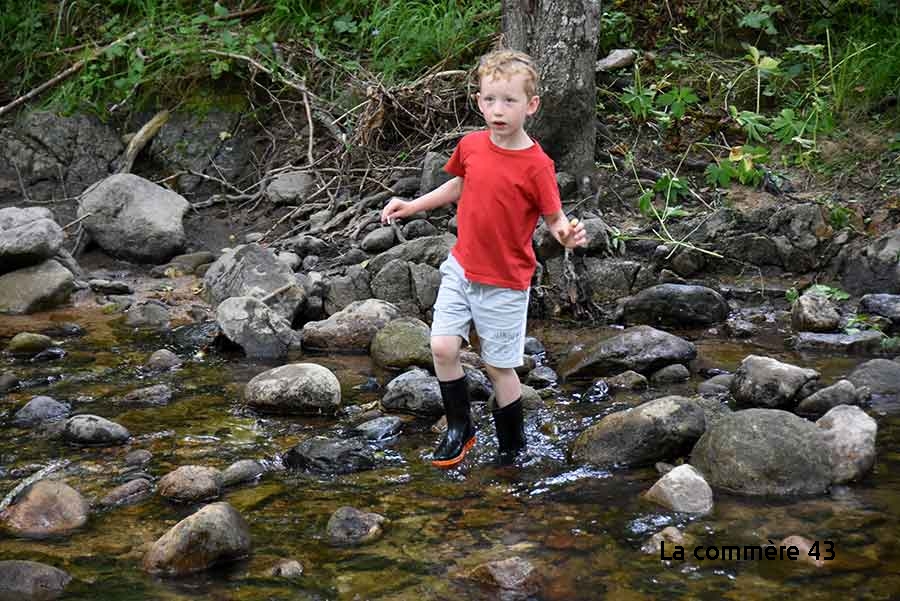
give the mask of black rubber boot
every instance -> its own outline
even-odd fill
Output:
[[[468,388],[465,376],[456,380],[439,382],[447,423],[447,430],[433,453],[432,465],[444,469],[449,469],[459,464],[464,458],[467,452],[475,443],[475,428],[471,416]]]
[[[512,403],[504,407],[492,410],[497,436],[500,465],[512,465],[516,458],[526,447],[526,441],[524,427],[524,416],[521,397]]]

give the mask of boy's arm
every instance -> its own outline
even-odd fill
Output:
[[[381,222],[384,223],[392,219],[408,217],[416,213],[437,208],[456,201],[460,198],[464,181],[462,177],[456,176],[435,189],[411,201],[407,201],[397,198],[392,198],[384,208],[381,215]]]
[[[575,218],[570,221],[566,216],[563,210],[561,209],[555,213],[543,216],[551,235],[565,248],[573,248],[587,245],[587,236],[582,222]]]

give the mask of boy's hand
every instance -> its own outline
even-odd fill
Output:
[[[403,218],[411,215],[415,212],[410,207],[412,201],[405,201],[396,197],[392,197],[382,211],[380,220],[382,224],[390,222],[398,218]]]
[[[551,227],[551,231],[560,244],[566,248],[572,249],[578,246],[587,246],[587,235],[585,231],[584,226],[577,218],[572,218],[569,222],[564,219],[560,219]]]

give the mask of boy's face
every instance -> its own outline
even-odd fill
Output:
[[[478,95],[478,105],[493,136],[498,139],[511,138],[519,135],[523,128],[526,117],[532,115],[537,111],[539,104],[539,96],[528,96],[525,89],[527,75],[520,73],[515,73],[509,77],[497,76],[487,76],[482,78],[480,82],[480,91]]]

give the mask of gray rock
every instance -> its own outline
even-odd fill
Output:
[[[142,478],[136,478],[125,483],[115,488],[105,495],[98,503],[99,507],[107,508],[135,504],[140,502],[148,498],[152,495],[153,488],[152,484],[149,480]]]
[[[585,269],[585,278],[590,287],[592,300],[599,303],[615,301],[628,296],[631,292],[637,274],[641,267],[640,263],[620,258],[605,258],[585,257],[584,261]],[[562,268],[561,263],[552,269],[548,266],[551,284],[559,285],[561,281]]]
[[[776,247],[785,270],[797,273],[813,270],[828,260],[828,245],[835,233],[825,220],[822,204],[813,202],[791,203],[779,205],[768,220],[766,226]]]
[[[402,313],[414,315],[420,310],[414,300],[409,263],[399,259],[390,261],[371,279],[370,286],[374,297],[388,302],[396,306]]]
[[[691,457],[691,464],[701,471],[713,487],[738,494],[779,496],[817,494],[827,491],[833,477],[830,455],[821,451],[827,448],[824,433],[812,423],[785,411],[772,409],[748,409],[729,414],[710,426],[694,447]]]
[[[256,376],[246,384],[244,395],[247,404],[257,409],[269,412],[299,414],[333,414],[341,407],[341,390],[339,381],[328,368],[312,363],[295,363],[281,366],[264,372]]]
[[[732,337],[745,339],[746,338],[750,338],[757,333],[757,327],[750,321],[737,317],[730,317],[724,324],[725,331]]]
[[[69,442],[81,445],[104,446],[122,444],[126,442],[131,436],[128,430],[119,424],[95,415],[83,414],[68,418],[63,431],[63,437]]]
[[[53,342],[51,338],[45,335],[27,332],[20,332],[13,337],[8,344],[6,350],[12,354],[29,355],[33,355],[42,351],[52,346]]]
[[[428,221],[424,219],[415,219],[403,225],[402,232],[407,240],[429,236],[433,236],[438,234],[437,228]]]
[[[179,194],[132,174],[125,173],[110,176],[93,186],[80,197],[78,215],[85,229],[104,250],[115,257],[140,263],[158,264],[166,261],[184,249],[186,239],[182,220],[190,204]]]
[[[149,463],[152,459],[152,454],[150,451],[143,449],[140,449],[129,452],[125,457],[124,461],[127,466],[141,466]]]
[[[690,378],[690,372],[684,365],[678,364],[674,364],[665,367],[651,374],[650,378],[650,382],[656,386],[684,382]]]
[[[858,388],[867,387],[873,396],[895,396],[900,394],[900,364],[886,359],[872,359],[857,366],[846,378]]]
[[[645,498],[677,512],[692,513],[704,515],[712,511],[713,505],[713,492],[701,474],[692,466],[685,464],[674,468],[668,472],[645,493]]]
[[[900,294],[866,294],[860,300],[858,309],[859,313],[882,316],[890,320],[895,327],[900,324]]]
[[[348,269],[346,275],[329,279],[325,285],[324,298],[324,308],[327,315],[333,315],[344,309],[355,302],[360,302],[373,297],[369,285],[369,272],[364,268],[356,266]]]
[[[62,246],[64,238],[63,231],[56,222],[48,218],[44,218],[20,224],[10,228],[0,228],[0,273],[3,273],[38,264],[54,257]],[[8,211],[17,209],[0,209]]]
[[[729,393],[732,382],[735,377],[731,374],[719,374],[703,382],[698,385],[697,392],[702,395],[714,395],[726,393]]]
[[[540,366],[529,371],[526,379],[526,383],[538,389],[555,385],[558,380],[558,375],[553,369],[548,366]]]
[[[435,152],[427,152],[424,158],[419,189],[419,195],[427,193],[435,189],[452,178],[450,174],[444,171],[444,167],[449,159],[449,157],[443,154]]]
[[[833,408],[815,423],[823,432],[826,445],[830,451],[833,470],[833,483],[840,484],[862,479],[873,467],[876,456],[877,423],[860,408],[853,406],[842,405]]]
[[[299,269],[302,263],[302,259],[296,253],[284,251],[284,252],[277,253],[276,257],[278,261],[284,264],[292,271]]]
[[[272,577],[291,579],[296,579],[302,576],[303,572],[303,566],[299,561],[290,559],[283,559],[279,561],[269,570],[268,575]]]
[[[881,236],[862,247],[851,250],[844,255],[841,267],[841,287],[854,295],[869,293],[900,293],[900,263],[896,260],[900,252],[900,229],[896,229]]]
[[[729,311],[727,303],[720,294],[711,289],[701,286],[674,284],[660,284],[643,290],[624,302],[624,317],[627,322],[655,325],[690,326],[703,326],[722,322],[727,318]]]
[[[31,561],[15,560],[0,560],[0,601],[49,601],[61,597],[72,578],[68,573],[46,564]]]
[[[801,393],[807,385],[818,381],[820,375],[816,370],[802,368],[762,356],[750,355],[744,359],[732,379],[730,391],[739,406],[777,408],[788,407],[793,408],[802,397]]]
[[[359,248],[354,247],[347,250],[342,256],[340,260],[340,264],[350,266],[360,264],[367,260],[369,256],[367,252]]]
[[[432,308],[436,300],[441,280],[441,275],[439,270],[425,264],[411,263],[409,265],[412,294],[418,306],[419,310],[423,312]]]
[[[8,508],[0,514],[0,523],[15,535],[30,538],[40,538],[67,535],[84,525],[87,521],[89,510],[88,504],[78,492],[63,482],[44,479],[35,483],[22,492]]]
[[[639,54],[637,50],[631,49],[614,49],[604,58],[596,62],[595,71],[609,71],[629,67],[633,65]]]
[[[395,411],[427,416],[433,416],[442,415],[444,411],[439,383],[437,378],[420,369],[413,369],[398,376],[389,382],[385,388],[385,393],[381,401],[382,407],[388,411]]]
[[[166,305],[159,301],[151,299],[134,304],[125,312],[125,326],[136,328],[143,328],[155,330],[167,330],[170,326],[171,313],[169,309]]]
[[[306,323],[303,328],[303,347],[311,349],[362,352],[368,352],[376,332],[401,314],[397,307],[383,300],[369,299],[354,302],[325,320]]]
[[[249,526],[242,516],[228,503],[218,502],[203,507],[177,524],[156,541],[143,559],[143,568],[150,573],[160,573],[172,575],[181,575],[204,570],[214,565],[244,557],[250,553],[251,543]]]
[[[274,359],[285,358],[291,349],[299,349],[302,345],[302,337],[299,331],[292,330],[290,322],[256,298],[245,296],[228,298],[220,303],[216,312],[216,321],[222,333],[227,339],[241,347],[248,358],[259,359]]]
[[[795,332],[831,332],[838,328],[840,316],[829,299],[820,294],[812,293],[806,293],[800,297],[793,303],[791,311],[791,323]]]
[[[393,320],[376,332],[371,344],[370,354],[377,365],[390,369],[400,370],[415,366],[430,368],[433,362],[430,346],[430,327],[419,319],[406,317]]]
[[[45,422],[54,421],[68,417],[71,408],[69,404],[59,402],[47,396],[35,396],[27,404],[14,414],[12,424],[19,427],[31,427]]]
[[[838,333],[825,333],[801,332],[794,338],[794,348],[799,351],[823,351],[852,354],[871,354],[880,350],[883,336],[880,332],[872,330],[864,330],[852,334]]]
[[[3,372],[0,375],[0,393],[4,393],[15,389],[19,387],[20,383],[18,378],[12,374]]]
[[[55,260],[49,260],[37,265],[17,270],[0,276],[0,314],[28,314],[58,306],[67,302],[74,289],[74,279],[72,273]]]
[[[125,282],[117,281],[112,281],[104,279],[92,279],[87,282],[88,284],[93,291],[100,294],[119,295],[128,295],[133,294],[134,291],[132,286]]]
[[[646,326],[636,326],[596,343],[582,351],[567,356],[560,365],[558,371],[563,378],[578,377],[597,377],[631,370],[642,373],[651,373],[672,363],[688,363],[696,357],[696,347],[691,343],[674,335]]]
[[[351,507],[345,506],[338,509],[330,518],[326,527],[326,532],[330,544],[337,546],[353,546],[365,544],[380,539],[383,533],[383,525],[387,519],[375,513],[361,511]]]
[[[211,304],[216,305],[231,297],[247,297],[262,298],[278,292],[266,305],[291,324],[306,301],[306,293],[291,269],[276,258],[274,252],[257,244],[247,244],[223,255],[211,265],[204,275],[204,284],[207,298]]]
[[[531,336],[527,336],[525,340],[524,349],[525,354],[532,355],[537,355],[545,352],[546,350],[544,346],[541,341],[536,338]]]
[[[160,479],[158,486],[158,492],[160,496],[172,501],[193,503],[217,498],[221,495],[223,484],[223,475],[220,470],[209,467],[192,465],[178,467]]]
[[[381,227],[371,232],[364,237],[360,244],[361,248],[368,253],[379,253],[389,249],[397,242],[393,227]]]
[[[315,182],[313,176],[306,172],[300,171],[291,171],[277,174],[271,181],[266,189],[266,195],[271,202],[287,204],[299,202],[305,200]]]
[[[153,370],[164,370],[173,369],[179,367],[183,364],[182,360],[174,353],[167,349],[161,349],[156,351],[151,355],[146,364],[146,368]]]
[[[531,562],[519,556],[514,556],[501,560],[493,561],[479,565],[469,573],[469,578],[473,580],[501,590],[498,599],[525,599],[539,591],[541,579],[537,570]]]
[[[443,234],[443,235],[418,238],[396,246],[372,258],[366,267],[370,274],[378,274],[388,262],[397,259],[412,263],[423,263],[438,269],[440,265],[447,257],[450,250],[456,243],[456,237],[451,234]]]
[[[168,405],[172,401],[173,395],[171,388],[167,385],[163,384],[159,384],[130,391],[118,400],[119,403],[128,406],[150,406],[159,407]]]
[[[398,435],[402,428],[403,422],[399,417],[393,416],[383,416],[365,422],[354,427],[354,431],[369,440],[377,441],[388,440]]]
[[[360,439],[331,439],[323,437],[315,437],[303,441],[288,451],[283,457],[284,462],[288,467],[327,475],[351,473],[373,469],[375,465],[374,452]]]
[[[250,459],[245,459],[234,462],[226,468],[222,474],[222,482],[223,486],[227,487],[257,479],[266,472],[266,468],[258,461]]]
[[[869,391],[865,388],[858,389],[848,380],[841,380],[832,385],[817,391],[802,400],[795,409],[797,413],[803,415],[821,416],[839,405],[861,405],[868,401]]]
[[[610,414],[580,434],[575,441],[572,451],[573,458],[577,461],[582,461],[601,466],[630,466],[651,465],[657,461],[668,460],[687,454],[705,429],[705,415],[703,409],[695,402],[684,397],[668,396],[648,402],[631,409]]]

